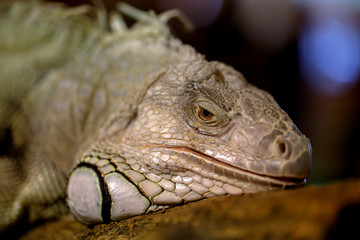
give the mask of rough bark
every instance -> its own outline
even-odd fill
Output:
[[[305,188],[282,191],[267,192],[258,194],[242,196],[227,196],[208,199],[180,206],[154,213],[108,224],[99,225],[89,228],[72,219],[66,218],[43,224],[27,232],[21,239],[107,239],[154,239],[158,240],[167,239],[347,239],[358,232],[358,217],[360,213],[360,180],[349,180],[321,186],[310,186]]]

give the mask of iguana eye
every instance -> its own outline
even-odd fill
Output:
[[[200,123],[212,126],[212,125],[217,124],[219,119],[217,117],[215,113],[211,110],[209,110],[209,108],[212,109],[210,104],[209,104],[205,102],[199,102],[201,103],[194,104],[193,108],[194,114],[196,117],[198,122],[200,122]]]
[[[211,120],[216,117],[214,115],[214,114],[209,111],[206,109],[200,107],[199,109],[199,113],[198,114],[200,118],[206,122]]]
[[[226,111],[221,108],[216,104],[208,99],[191,99],[191,102],[184,103],[185,120],[193,129],[202,134],[207,135],[216,135],[223,130],[225,126],[229,123],[230,119],[228,116]]]

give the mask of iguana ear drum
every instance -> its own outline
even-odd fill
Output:
[[[118,220],[145,213],[151,203],[127,177],[118,172],[113,172],[103,176],[97,168],[93,165],[85,163],[81,163],[71,174],[69,180],[67,192],[68,196],[68,204],[73,215],[81,222],[85,224],[95,224],[114,220]]]

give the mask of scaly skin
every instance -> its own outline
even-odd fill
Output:
[[[19,221],[25,208],[29,217],[23,220],[33,222],[38,219],[57,216],[66,212],[65,199],[76,218],[86,225],[120,219],[157,210],[161,208],[219,195],[251,193],[302,185],[310,174],[311,166],[311,148],[309,140],[301,134],[292,121],[269,94],[247,83],[243,76],[232,68],[219,62],[208,62],[192,48],[172,37],[164,23],[168,15],[155,16],[124,7],[123,12],[138,17],[139,23],[129,30],[116,29],[118,19],[111,20],[115,32],[105,34],[91,46],[76,54],[64,65],[47,72],[36,87],[27,95],[22,108],[12,122],[12,151],[0,157],[0,164],[8,167],[8,175],[1,180],[9,183],[15,178],[19,183],[17,188],[11,189],[0,186],[0,196],[11,193],[11,199],[0,203],[0,209],[8,209],[0,225],[3,229]]]

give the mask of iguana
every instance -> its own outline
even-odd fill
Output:
[[[0,168],[0,228],[3,233],[22,222],[32,223],[40,219],[56,217],[71,211],[78,220],[86,224],[93,224],[121,219],[204,198],[229,194],[244,194],[303,185],[311,171],[311,143],[297,128],[271,95],[248,83],[241,74],[231,67],[216,61],[208,61],[191,47],[172,36],[165,22],[177,12],[171,11],[157,15],[151,11],[143,12],[122,4],[120,11],[138,20],[129,30],[124,25],[120,14],[110,15],[110,32],[93,8],[85,6],[69,8],[57,4],[28,1],[2,4],[0,8],[0,129],[1,143]]]

